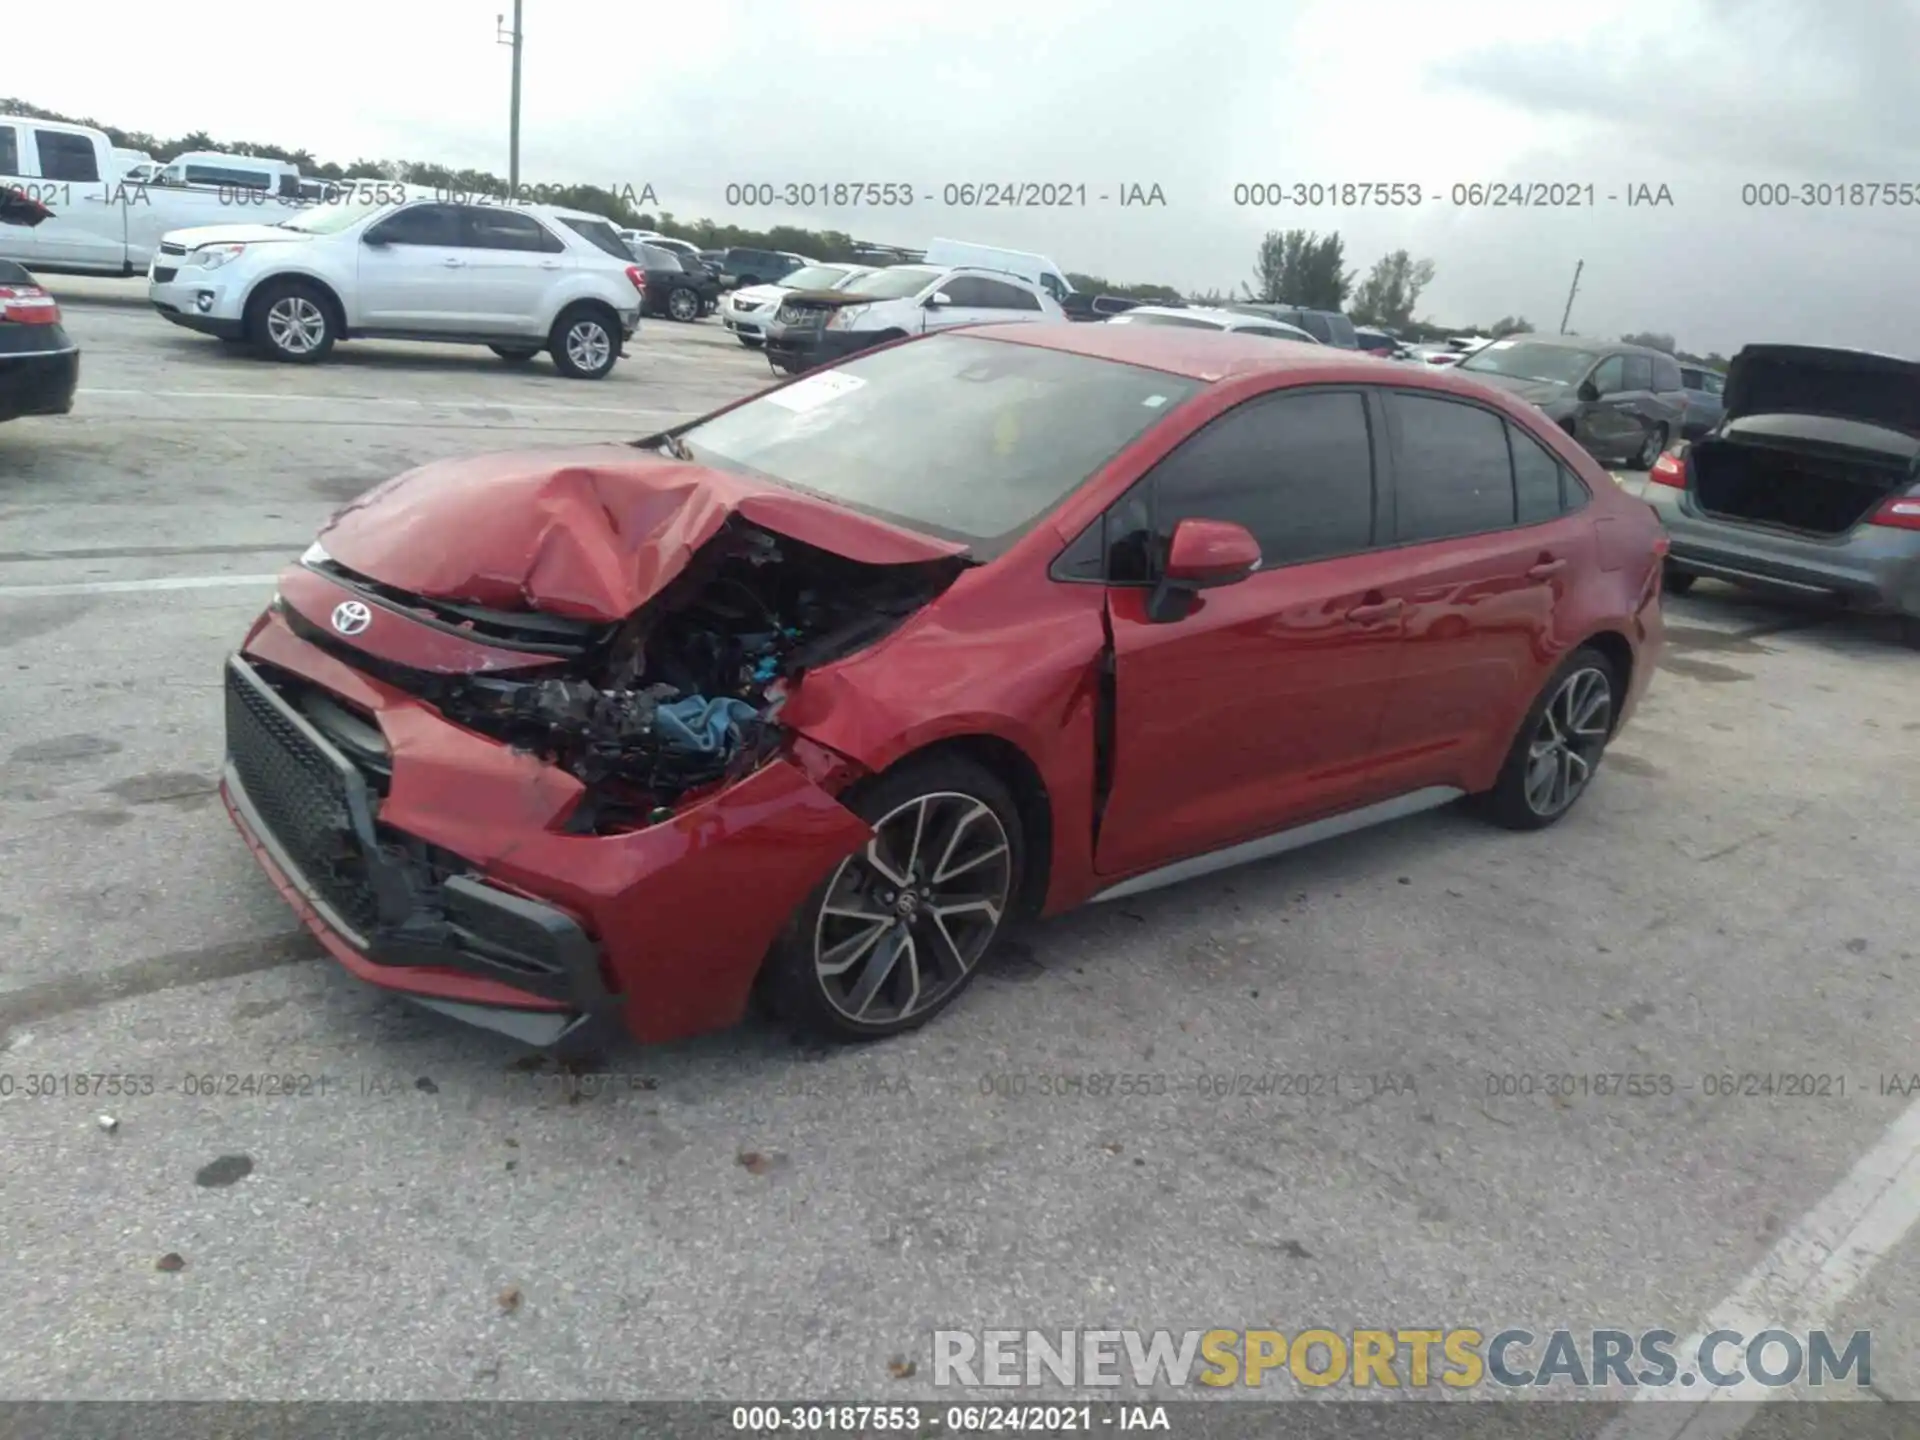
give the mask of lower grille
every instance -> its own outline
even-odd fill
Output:
[[[371,933],[379,917],[364,848],[371,828],[363,781],[344,760],[329,751],[252,668],[230,660],[226,677],[226,735],[228,758],[271,842],[326,905],[360,938]]]
[[[156,267],[153,271],[152,277],[155,282],[162,283],[172,282],[177,273],[177,269],[173,267]]]

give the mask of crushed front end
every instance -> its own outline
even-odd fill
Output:
[[[808,670],[873,643],[941,591],[960,568],[949,559],[875,566],[770,532],[733,513],[679,560],[651,598],[621,620],[490,606],[407,591],[350,568],[318,547],[282,576],[279,593],[226,668],[227,754],[222,789],[230,813],[270,877],[330,952],[355,975],[457,1017],[557,1051],[597,1051],[621,1031],[654,1042],[724,1027],[742,1015],[762,960],[794,908],[871,831],[833,798],[858,768],[778,725],[779,708]]]

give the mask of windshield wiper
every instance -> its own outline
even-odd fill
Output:
[[[631,442],[635,448],[660,450],[681,461],[692,461],[693,457],[689,447],[672,432],[662,431]]]

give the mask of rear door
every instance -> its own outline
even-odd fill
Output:
[[[1555,612],[1569,580],[1593,563],[1592,527],[1580,512],[1588,497],[1581,482],[1536,440],[1499,414],[1462,398],[1394,390],[1388,398],[1391,469],[1391,534],[1397,547],[1394,594],[1404,602],[1406,640],[1392,702],[1386,709],[1380,742],[1383,762],[1409,785],[1456,785],[1493,748],[1504,751],[1524,710],[1558,658]]]
[[[1098,834],[1095,863],[1102,874],[1132,873],[1217,849],[1379,797],[1372,778],[1383,715],[1393,683],[1402,626],[1385,596],[1400,560],[1373,547],[1379,523],[1373,458],[1380,443],[1377,408],[1358,387],[1276,391],[1246,401],[1208,423],[1169,454],[1110,511],[1105,522],[1115,693],[1111,791]],[[1178,521],[1191,516],[1232,521],[1248,527],[1262,547],[1262,569],[1241,583],[1202,593],[1184,618],[1155,623],[1146,613],[1157,564]]]
[[[467,298],[470,309],[456,320],[463,331],[482,334],[521,335],[544,333],[547,298],[565,272],[575,267],[565,243],[529,213],[500,206],[464,205],[460,207],[469,256]]]
[[[33,230],[35,256],[41,263],[78,265],[117,270],[126,260],[124,223],[117,207],[103,201],[106,190],[96,143],[88,136],[32,126],[21,126],[32,149],[37,179],[26,182],[26,192],[46,205],[54,215]]]
[[[406,207],[375,223],[364,235],[358,249],[356,293],[361,313],[354,323],[367,328],[430,333],[460,333],[470,327],[472,262],[477,252],[469,245],[459,205],[432,203]]]

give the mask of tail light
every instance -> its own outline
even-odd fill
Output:
[[[1686,462],[1683,455],[1668,451],[1661,454],[1649,471],[1649,482],[1677,489],[1685,489],[1687,485]]]
[[[57,303],[51,295],[37,285],[15,286],[0,285],[0,323],[39,325],[59,324],[61,317]]]
[[[1920,531],[1920,495],[1907,494],[1888,498],[1870,518],[1869,524],[1887,527]]]
[[[636,290],[644,299],[646,292],[646,280],[644,268],[637,266],[628,266],[625,273]]]

